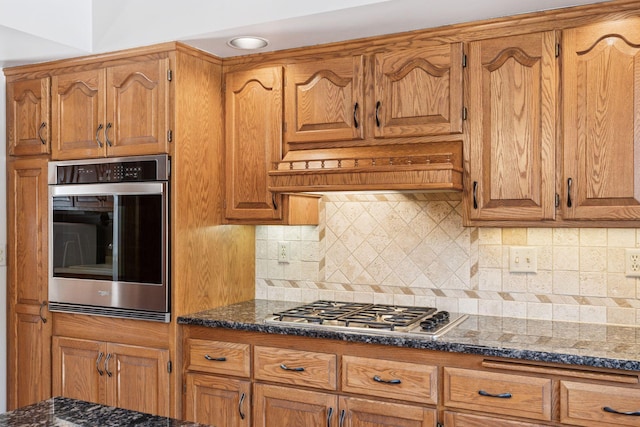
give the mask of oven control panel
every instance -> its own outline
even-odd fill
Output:
[[[87,162],[60,162],[55,165],[55,175],[54,184],[80,184],[130,182],[157,181],[166,180],[167,178],[163,176],[163,169],[167,169],[163,164],[163,160],[169,161],[162,157],[156,158],[150,158],[135,158],[127,159],[123,158],[117,161],[89,163]]]

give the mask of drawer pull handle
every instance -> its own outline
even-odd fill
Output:
[[[205,354],[204,357],[207,360],[212,361],[223,362],[227,360],[226,357],[222,357],[214,358],[210,356],[207,354]]]
[[[284,364],[281,364],[280,367],[282,369],[288,371],[302,372],[306,369],[303,367],[290,368]]]
[[[631,416],[640,416],[640,411],[628,411],[630,412],[619,411],[607,406],[606,406],[602,408],[605,412],[607,412],[615,414]]]
[[[487,392],[483,390],[479,390],[478,393],[479,395],[489,397],[499,398],[508,399],[512,397],[512,395],[511,393],[507,393],[493,394]]]
[[[397,379],[385,380],[376,375],[373,378],[374,381],[387,384],[401,384],[401,380],[399,379]]]
[[[100,362],[104,354],[103,352],[99,352],[98,356],[96,360],[96,369],[100,376],[103,376],[104,372],[104,371],[100,369]]]

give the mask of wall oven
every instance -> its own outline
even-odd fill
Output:
[[[49,190],[49,310],[170,322],[169,280],[169,185],[170,163],[168,155],[158,155],[88,160],[50,162],[48,174]]]

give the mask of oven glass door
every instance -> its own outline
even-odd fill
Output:
[[[166,183],[120,183],[114,184],[64,185],[51,187],[52,248],[51,273],[53,278],[88,279],[142,284],[163,285],[166,281],[166,250],[167,220]]]

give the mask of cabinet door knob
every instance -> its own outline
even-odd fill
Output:
[[[227,360],[226,357],[220,357],[216,358],[212,357],[207,354],[205,354],[204,357],[206,360],[213,361],[223,362]]]
[[[110,139],[109,140],[108,132],[112,126],[113,125],[109,122],[106,127],[104,132],[105,136],[106,143],[107,143],[110,148],[112,145],[112,143]]]
[[[287,366],[284,363],[280,365],[280,368],[287,371],[302,372],[306,369],[303,367],[299,367],[291,368]]]
[[[385,380],[380,377],[381,376],[375,375],[373,378],[374,381],[387,384],[401,384],[401,380],[399,379],[395,379]]]
[[[357,101],[354,105],[354,110],[353,115],[354,127],[357,129],[359,127],[358,116],[358,111],[359,105]]]
[[[109,360],[111,359],[112,355],[111,353],[108,353],[105,360],[104,365],[104,369],[105,371],[109,377],[112,377],[113,373],[109,371],[108,366]]]
[[[607,406],[606,406],[602,408],[603,411],[611,413],[620,415],[633,416],[640,416],[640,411],[629,411],[627,412],[623,411],[619,411]]]
[[[42,145],[46,145],[46,141],[42,135],[42,130],[46,127],[46,123],[44,122],[42,122],[38,130],[38,136],[42,144]]]
[[[100,362],[104,354],[103,352],[99,352],[98,356],[96,360],[96,369],[101,377],[102,375],[103,377],[104,371],[100,369]]]
[[[242,407],[246,396],[245,393],[241,393],[243,394],[241,395],[238,407],[239,414],[241,419],[244,420],[245,418],[245,414],[243,411]]]
[[[507,393],[492,394],[487,392],[483,390],[479,390],[478,393],[479,395],[489,397],[497,398],[508,399],[512,397],[512,394],[507,392]]]
[[[43,308],[47,306],[47,302],[46,301],[42,301],[39,308],[39,316],[42,322],[43,323],[47,323],[47,318],[43,316]]]
[[[103,124],[99,124],[99,125],[96,131],[96,135],[95,138],[97,143],[100,149],[101,148],[103,147],[103,143],[100,141],[99,136],[100,131],[103,129]]]

